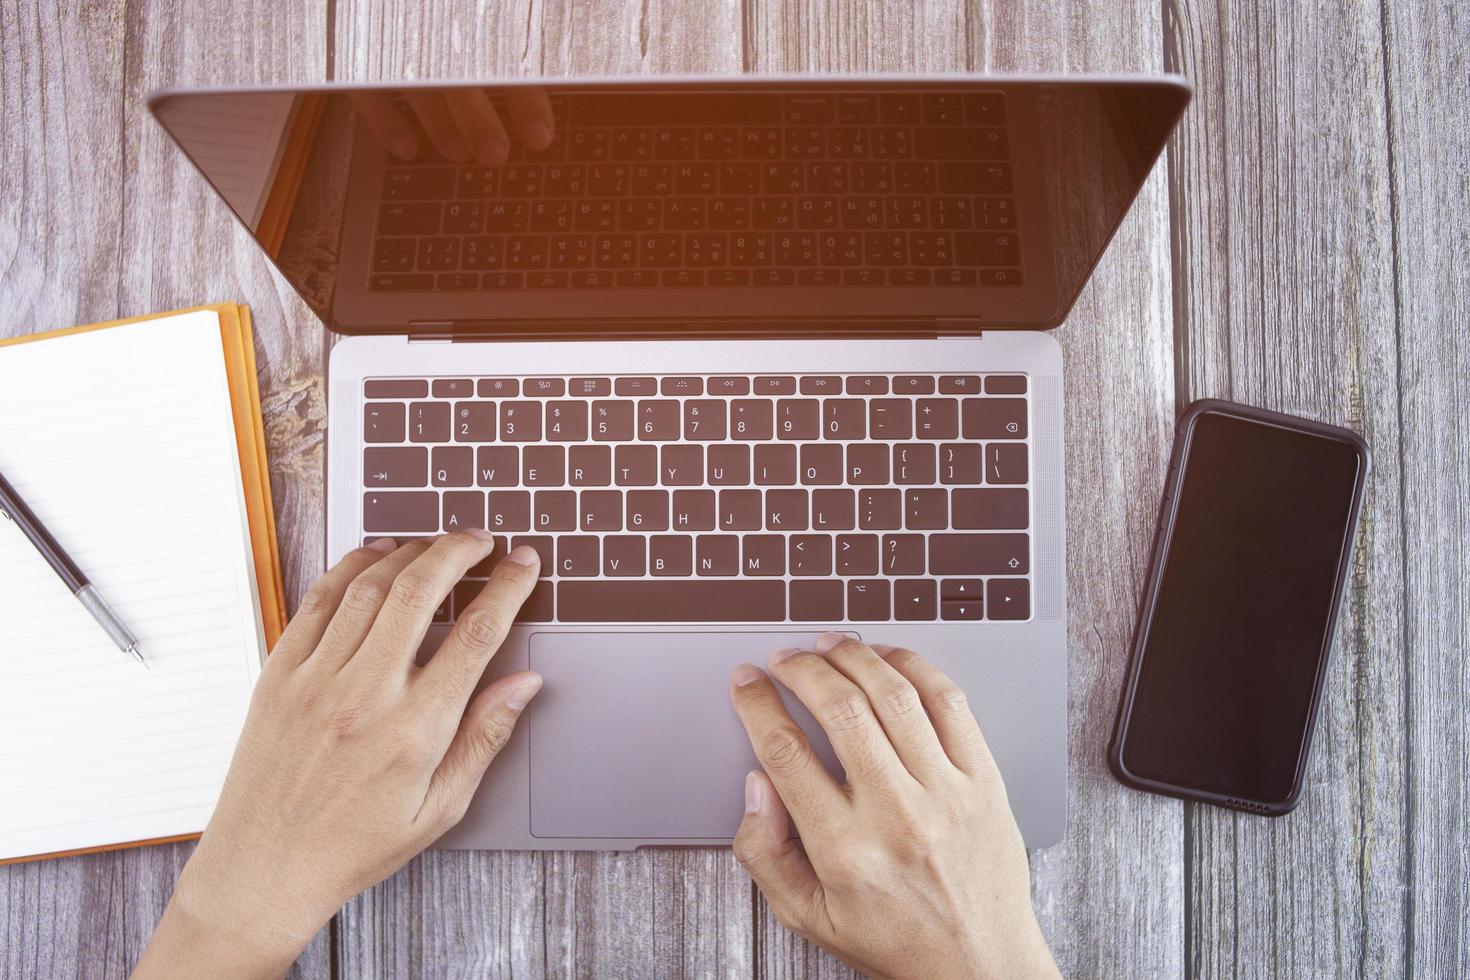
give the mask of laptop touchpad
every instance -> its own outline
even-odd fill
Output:
[[[650,633],[535,633],[529,640],[529,667],[545,676],[545,686],[529,710],[531,832],[537,837],[706,839],[732,837],[742,818],[744,775],[758,764],[729,698],[729,672],[742,661],[764,667],[769,651],[784,646],[810,648],[819,632]],[[830,771],[841,773],[819,728],[791,694],[777,684],[791,713],[808,734]]]

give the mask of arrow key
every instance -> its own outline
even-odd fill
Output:
[[[941,603],[941,618],[946,621],[965,620],[978,620],[982,619],[983,605],[982,601],[978,596],[972,599],[944,599]]]
[[[934,621],[937,615],[935,581],[927,579],[901,579],[894,582],[893,602],[894,606],[894,618],[900,621]]]
[[[1024,620],[1030,618],[1030,604],[1029,581],[1025,579],[993,578],[987,582],[986,606],[988,606],[988,618],[992,620]]]
[[[943,579],[940,586],[940,596],[942,600],[961,600],[979,602],[983,596],[984,587],[982,579]]]

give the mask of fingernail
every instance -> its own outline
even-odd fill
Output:
[[[507,560],[523,566],[532,567],[539,565],[539,554],[532,546],[522,545],[511,550],[506,557]]]
[[[747,774],[745,785],[745,812],[751,814],[758,813],[762,808],[764,793],[764,785],[757,772],[752,771]]]
[[[869,644],[871,649],[882,658],[886,658],[893,653],[896,648],[892,646],[884,644]]]
[[[732,673],[732,680],[737,687],[742,687],[761,679],[764,675],[760,669],[752,665],[743,663],[737,666]]]
[[[480,162],[491,165],[499,165],[505,162],[509,154],[509,147],[504,141],[497,139],[488,139],[479,143],[476,155]]]
[[[839,633],[828,632],[820,635],[815,642],[814,647],[815,651],[819,653],[826,653],[847,638]]]
[[[524,128],[523,135],[528,147],[533,150],[545,149],[552,142],[552,133],[550,129],[543,121],[532,121]]]
[[[780,663],[794,655],[801,652],[795,648],[787,647],[777,649],[769,654],[769,663],[773,665]]]
[[[380,538],[368,544],[367,547],[375,551],[386,553],[393,551],[396,547],[396,541],[392,538]]]
[[[493,542],[494,536],[492,532],[486,529],[478,528],[466,528],[466,532],[487,542]]]
[[[543,680],[538,674],[513,688],[507,696],[506,705],[516,711],[521,711],[542,687]]]

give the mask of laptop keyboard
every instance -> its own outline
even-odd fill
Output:
[[[496,553],[460,585],[434,618],[445,623],[483,586],[490,564],[515,545],[530,544],[540,552],[543,580],[522,612],[521,621],[574,623],[839,622],[1022,620],[1030,617],[1029,387],[1025,375],[908,375],[418,378],[368,379],[363,386],[363,541],[387,534],[401,539],[472,527],[496,532]]]
[[[396,161],[385,169],[368,285],[371,291],[457,291],[541,288],[928,286],[1020,286],[1022,274],[1004,95],[999,92],[806,93],[664,95],[578,94],[551,96],[559,131],[549,149],[531,154],[518,147],[503,167],[457,166],[429,152],[409,164]]]

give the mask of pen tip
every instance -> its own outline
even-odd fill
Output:
[[[136,645],[132,645],[127,648],[127,652],[142,666],[147,670],[151,670],[139,651]]]

